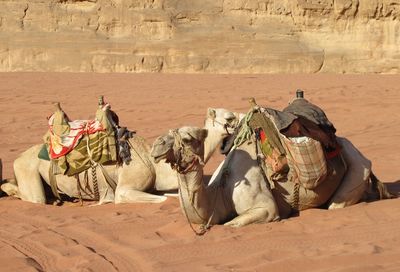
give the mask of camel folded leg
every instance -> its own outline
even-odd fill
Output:
[[[160,203],[166,200],[168,198],[165,196],[160,196],[151,194],[133,189],[117,188],[116,192],[115,193],[115,202],[116,204],[121,203]]]
[[[40,160],[37,155],[41,146],[34,146],[26,151],[18,158],[14,162],[14,172],[18,187],[18,195],[22,200],[27,201],[34,203],[46,204],[46,198],[44,189],[41,177],[38,169],[39,167]]]
[[[0,186],[1,190],[9,196],[11,196],[15,197],[20,198],[20,194],[18,188],[18,187],[15,183],[7,181]]]
[[[240,215],[239,215],[232,220],[224,224],[224,225],[234,227],[240,227],[253,223],[265,223],[274,221],[278,221],[280,219],[276,212],[271,212],[269,208],[267,207],[257,207],[251,209]]]

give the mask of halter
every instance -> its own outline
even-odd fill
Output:
[[[228,131],[228,128],[232,128],[232,129],[236,128],[239,122],[239,118],[238,114],[233,113],[235,117],[235,122],[231,122],[234,124],[232,124],[229,122],[223,123],[217,120],[215,115],[211,116],[207,118],[205,119],[207,120],[209,118],[212,120],[213,126],[214,128],[216,123],[222,126],[225,130],[228,136],[233,134]]]
[[[200,156],[194,153],[192,150],[185,148],[181,137],[177,131],[178,130],[172,130],[170,132],[174,138],[174,142],[173,149],[175,160],[174,162],[170,162],[172,168],[178,172],[180,174],[185,174],[190,172],[195,171],[194,169],[197,163],[198,163],[202,164]],[[193,157],[194,158],[190,161],[188,166],[184,167],[180,166],[184,159],[189,157]]]

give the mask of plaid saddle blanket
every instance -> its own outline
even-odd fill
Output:
[[[306,136],[293,138],[288,138],[281,134],[281,138],[287,151],[287,157],[289,165],[297,176],[296,180],[304,187],[308,189],[312,189],[316,187],[325,180],[328,170],[324,151],[320,142]]]

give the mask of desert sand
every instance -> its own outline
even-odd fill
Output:
[[[0,197],[0,271],[342,271],[398,271],[400,267],[400,200],[396,199],[359,204],[340,210],[332,211],[313,209],[301,212],[299,216],[273,223],[252,225],[237,229],[216,225],[202,237],[194,235],[181,211],[177,198],[170,198],[162,204],[129,204],[93,206],[87,202],[83,207],[71,202],[60,206],[30,204],[11,197]],[[222,107],[245,113],[249,109],[248,98],[255,97],[259,105],[282,109],[294,95],[297,88],[304,89],[306,98],[323,108],[337,129],[337,135],[349,138],[373,163],[373,171],[397,194],[400,190],[399,146],[400,128],[400,75],[185,75],[161,74],[0,73],[0,157],[3,162],[3,178],[12,178],[12,162],[19,154],[33,144],[40,143],[47,128],[46,117],[53,112],[53,102],[58,101],[72,119],[92,119],[97,106],[97,97],[102,94],[120,116],[121,124],[135,130],[150,143],[158,136],[173,128],[185,125],[202,126],[207,107]],[[216,153],[205,169],[210,176],[223,157]]]

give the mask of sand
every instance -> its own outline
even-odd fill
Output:
[[[161,204],[109,204],[101,206],[66,204],[60,207],[27,203],[11,197],[1,197],[0,202],[0,270],[5,271],[345,271],[398,271],[400,267],[400,231],[400,200],[396,199],[360,204],[340,210],[332,211],[313,209],[301,212],[300,216],[274,223],[252,225],[237,229],[216,225],[206,235],[199,237],[194,235],[180,209],[178,199],[172,198]],[[222,107],[245,113],[249,109],[248,98],[255,97],[259,105],[282,109],[293,96],[297,88],[304,89],[306,98],[322,107],[336,127],[339,135],[349,138],[373,163],[373,170],[395,193],[400,191],[399,145],[400,127],[400,75],[233,75],[95,74],[49,73],[1,73],[0,78],[0,157],[3,162],[3,178],[13,177],[12,161],[29,146],[41,142],[46,129],[46,117],[53,112],[52,102],[59,101],[71,119],[93,119],[98,96],[102,94],[120,116],[121,124],[135,130],[151,144],[156,137],[171,129],[185,125],[202,126],[207,107]],[[222,159],[217,153],[206,167],[206,174],[210,175]]]

